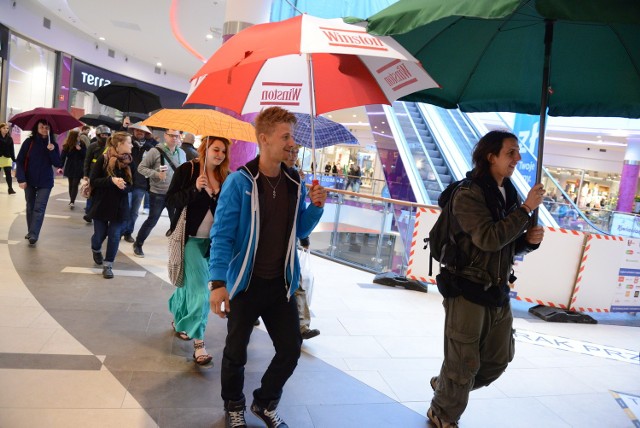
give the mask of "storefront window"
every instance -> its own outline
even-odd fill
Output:
[[[55,70],[56,56],[55,52],[13,34],[10,38],[11,47],[10,52],[7,92],[7,118],[18,113],[38,107],[52,107],[55,87]]]

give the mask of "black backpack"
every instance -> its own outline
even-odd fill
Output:
[[[428,237],[424,239],[425,244],[424,249],[430,248],[429,272],[429,276],[432,276],[433,259],[443,265],[453,266],[457,268],[462,267],[468,264],[466,255],[459,251],[455,238],[454,225],[459,231],[459,226],[457,226],[457,221],[453,215],[451,202],[457,190],[463,187],[468,188],[471,183],[471,179],[464,179],[452,183],[442,192],[438,200],[438,204],[442,209],[441,213],[429,233]]]

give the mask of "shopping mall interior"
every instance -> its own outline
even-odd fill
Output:
[[[493,129],[510,129],[522,139],[521,153],[535,156],[529,133],[537,127],[536,117],[511,113],[464,113],[419,103],[396,102],[388,106],[360,106],[322,114],[350,131],[355,141],[317,149],[301,148],[298,162],[310,184],[314,171],[330,193],[322,220],[311,236],[312,265],[315,278],[310,323],[322,334],[303,342],[301,360],[287,384],[278,410],[291,427],[430,427],[426,413],[433,395],[429,380],[442,366],[444,315],[442,299],[434,280],[416,272],[429,264],[418,238],[419,211],[434,207],[446,183],[461,179],[470,167],[470,150],[481,135]],[[111,280],[105,280],[91,259],[90,240],[93,229],[83,218],[84,199],[70,210],[65,178],[58,174],[49,200],[42,235],[34,248],[26,240],[24,191],[10,196],[0,178],[0,332],[0,426],[9,428],[36,425],[51,427],[225,427],[219,380],[227,322],[210,314],[205,340],[214,362],[205,368],[194,364],[192,344],[176,337],[166,303],[174,289],[167,276],[166,211],[145,245],[145,258],[135,257],[131,245],[122,240]],[[531,280],[512,294],[516,355],[503,376],[492,385],[473,392],[460,427],[640,427],[640,327],[637,277],[624,297],[600,290],[624,284],[618,269],[633,269],[637,261],[623,245],[640,244],[640,196],[622,210],[619,205],[620,190],[629,186],[624,168],[635,163],[634,147],[640,147],[640,119],[549,117],[545,134],[543,183],[547,196],[540,210],[540,220],[550,236],[544,259],[532,261],[530,271],[565,271],[566,284]],[[229,37],[251,24],[287,19],[295,14],[288,2],[263,0],[164,2],[112,0],[107,6],[80,0],[20,0],[0,2],[0,122],[35,107],[62,107],[78,118],[88,114],[110,116],[118,126],[128,114],[135,121],[147,118],[100,104],[92,91],[112,81],[132,82],[158,94],[164,108],[181,108],[192,76]],[[396,1],[330,2],[293,1],[301,11],[325,17],[369,16]],[[263,324],[251,334],[244,392],[250,396],[273,355],[273,344]],[[558,308],[581,307],[592,323],[546,321],[529,311],[538,303]],[[513,175],[519,193],[526,195],[535,165],[523,156],[523,168]],[[382,272],[420,281],[415,287],[398,280],[390,287],[373,280]],[[575,238],[555,263],[553,251],[561,233]],[[607,253],[611,240],[625,262],[595,256]],[[256,155],[255,146],[238,144],[230,153]],[[28,134],[15,127],[12,131],[16,152]],[[348,186],[351,165],[360,166],[359,184]],[[594,300],[576,295],[581,283]],[[262,426],[260,420],[248,413],[248,426]],[[585,249],[594,246],[587,266]],[[570,266],[556,265],[567,256]],[[141,208],[139,224],[147,214]]]

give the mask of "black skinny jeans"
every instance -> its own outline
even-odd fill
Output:
[[[3,167],[3,169],[5,176],[6,181],[9,189],[12,189],[12,177],[11,172],[12,174],[12,167],[10,166],[6,166],[8,167]]]
[[[70,198],[71,203],[74,203],[78,193],[79,188],[79,184],[81,179],[82,178],[68,177],[68,190]]]
[[[261,317],[275,348],[276,353],[261,380],[261,387],[253,392],[254,399],[262,406],[267,406],[270,401],[279,401],[285,383],[293,373],[300,356],[302,340],[299,328],[299,320],[296,302],[294,298],[287,300],[284,279],[278,278],[269,280],[253,277],[247,290],[235,296],[231,301],[227,324],[228,333],[223,354],[221,370],[221,380],[222,386],[221,395],[224,401],[240,401],[246,399],[243,393],[244,379],[244,368],[247,361],[247,348],[256,318]]]

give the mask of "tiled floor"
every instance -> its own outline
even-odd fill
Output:
[[[64,183],[58,180],[50,201],[41,238],[35,249],[26,246],[23,192],[9,197],[4,186],[0,186],[0,427],[224,427],[219,381],[219,364],[225,328],[224,321],[211,316],[206,334],[208,349],[215,355],[213,367],[201,369],[192,362],[192,346],[173,336],[166,302],[173,289],[167,282],[165,261],[167,218],[163,218],[144,247],[146,259],[133,258],[131,245],[123,242],[114,267],[116,278],[105,281],[93,265],[88,241],[93,229],[82,220],[82,203],[70,212]],[[316,276],[311,325],[323,334],[304,343],[300,364],[286,386],[280,409],[290,427],[426,427],[425,413],[432,395],[428,380],[441,365],[443,314],[440,297],[433,288],[427,294],[371,284],[373,275],[314,257]],[[550,324],[528,315],[527,306],[514,301],[515,324],[519,334],[516,357],[505,374],[495,384],[474,393],[460,424],[464,427],[633,427],[634,416],[640,416],[640,319],[631,315],[598,315],[598,325]],[[252,336],[246,373],[245,394],[250,395],[272,355],[271,341],[261,327]],[[591,354],[580,353],[582,342],[590,342]],[[252,427],[262,426],[252,414],[247,420]]]

